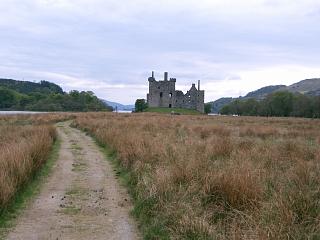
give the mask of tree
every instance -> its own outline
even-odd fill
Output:
[[[312,118],[314,114],[314,105],[311,97],[301,94],[297,94],[294,96],[293,103],[293,109],[291,115],[297,117],[305,117]]]
[[[15,106],[18,102],[18,93],[12,90],[0,87],[0,108],[3,109],[9,109],[11,107]]]
[[[299,117],[316,118],[320,118],[320,96],[311,96],[305,95],[298,93],[291,93],[287,91],[280,91],[268,95],[265,99],[258,101],[254,99],[241,100],[237,100],[230,103],[224,106],[220,111],[221,114],[234,114],[241,115],[264,116],[273,116],[286,117],[290,116]]]
[[[320,96],[316,96],[318,97],[313,98],[313,117],[318,118],[320,118]]]
[[[285,117],[290,116],[291,113],[293,109],[293,94],[287,91],[283,91],[279,92],[276,92],[268,96],[266,100],[271,110],[271,115],[274,116],[280,116]]]
[[[231,108],[232,108],[231,105],[232,104],[228,104],[224,106],[220,109],[219,113],[223,115],[228,115],[233,114],[233,112]]]
[[[253,116],[257,115],[258,110],[260,106],[258,101],[252,98],[252,99],[245,100],[242,105],[241,107],[242,109],[242,114],[248,116]]]
[[[52,83],[44,80],[40,81],[40,85],[42,89],[43,92],[43,89],[48,89],[48,92],[51,93],[58,93],[63,94],[63,91],[61,87],[53,83]]]
[[[209,103],[205,103],[204,108],[204,110],[206,114],[211,113],[211,111],[212,105]]]
[[[137,99],[135,103],[135,112],[144,112],[142,111],[148,107],[148,105],[145,100],[146,99]]]
[[[48,111],[82,111],[80,112],[89,111],[112,111],[111,107],[106,105],[103,101],[96,97],[92,91],[81,91],[81,92],[74,90],[69,93],[63,92],[60,86],[46,81],[42,81],[39,83],[34,83],[22,81],[8,80],[5,79],[0,81],[0,109],[21,110]]]

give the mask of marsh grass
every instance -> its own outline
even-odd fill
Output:
[[[74,122],[75,126],[85,130],[94,136],[99,143],[107,146],[115,155],[119,165],[128,179],[130,191],[135,201],[135,214],[140,221],[146,239],[320,239],[320,151],[318,145],[320,141],[320,124],[319,120],[284,118],[186,116],[172,116],[148,113],[142,114],[132,114],[92,113],[78,115]]]
[[[20,115],[0,116],[0,213],[6,210],[7,205],[15,198],[15,194],[28,183],[47,160],[53,145],[56,139],[56,131],[53,123],[73,117],[69,114],[40,114],[38,115]]]
[[[65,113],[54,113],[34,114],[28,114],[4,115],[0,115],[0,125],[17,125],[21,126],[28,125],[40,125],[51,124],[59,122],[68,120],[73,119],[75,118],[77,114],[73,113],[67,113],[63,112]]]
[[[27,182],[34,172],[40,168],[45,161],[46,161],[55,137],[55,129],[51,126],[25,126],[21,127],[15,126],[13,127],[7,127],[1,129],[1,133],[9,134],[8,138],[2,134],[0,152],[0,187],[1,191],[0,200],[0,206],[2,207],[6,205],[22,185]]]
[[[60,147],[60,141],[61,140],[57,139],[54,144],[50,153],[48,159],[41,168],[32,175],[29,180],[22,185],[20,187],[15,194],[6,205],[2,209],[0,213],[0,239],[6,234],[7,229],[14,225],[14,220],[27,205],[30,199],[32,199],[39,192],[41,187],[44,180],[49,174],[55,162],[58,157],[58,151]]]

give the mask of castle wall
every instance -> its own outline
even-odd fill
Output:
[[[177,108],[184,108],[185,96],[183,92],[181,91],[176,91],[175,106]]]
[[[196,88],[195,89],[195,84],[192,84],[192,86],[189,91],[188,90],[186,94],[185,95],[185,102],[184,107],[187,108],[192,109],[196,109],[197,101],[197,92],[198,92]]]
[[[155,81],[149,81],[149,93],[147,96],[147,100],[150,107],[175,107],[175,81],[170,80],[168,81],[157,81],[153,80]]]
[[[204,113],[204,90],[198,90],[193,83],[189,91],[185,94],[181,91],[175,91],[175,84],[176,80],[172,79],[168,80],[168,75],[169,74],[165,73],[164,78],[166,80],[160,81],[156,81],[153,75],[149,79],[149,94],[147,94],[147,100],[149,107],[165,107],[194,109],[200,112]],[[198,87],[200,87],[200,81]]]
[[[198,95],[196,107],[196,111],[197,110],[200,112],[204,113],[204,90],[201,90],[197,92]]]

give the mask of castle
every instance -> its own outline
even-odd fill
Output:
[[[152,72],[152,76],[148,78],[149,84],[149,93],[147,94],[147,98],[148,106],[151,107],[179,108],[193,109],[198,111],[204,113],[204,90],[200,90],[200,79],[198,82],[198,90],[193,83],[189,91],[185,94],[179,90],[175,90],[176,79],[172,78],[168,79],[168,74],[166,71],[164,74],[164,80],[160,81],[156,81],[154,76],[154,72]]]

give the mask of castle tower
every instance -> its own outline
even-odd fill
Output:
[[[168,72],[164,72],[164,81],[168,81]]]
[[[174,108],[175,106],[175,79],[170,79],[170,82],[168,79],[168,72],[164,72],[164,79],[159,81],[155,81],[154,73],[152,73],[152,76],[148,78],[149,82],[149,93],[147,96],[147,100],[149,107],[157,107]]]
[[[176,78],[168,78],[168,72],[164,72],[164,79],[157,81],[154,76],[154,72],[152,70],[152,75],[148,78],[149,84],[149,92],[147,95],[147,100],[149,107],[153,107],[174,108],[176,107],[181,108],[194,109],[200,112],[204,113],[204,91],[200,89],[200,80],[198,80],[198,90],[195,84],[193,84],[189,91],[185,94],[181,91],[176,91],[175,88]]]

